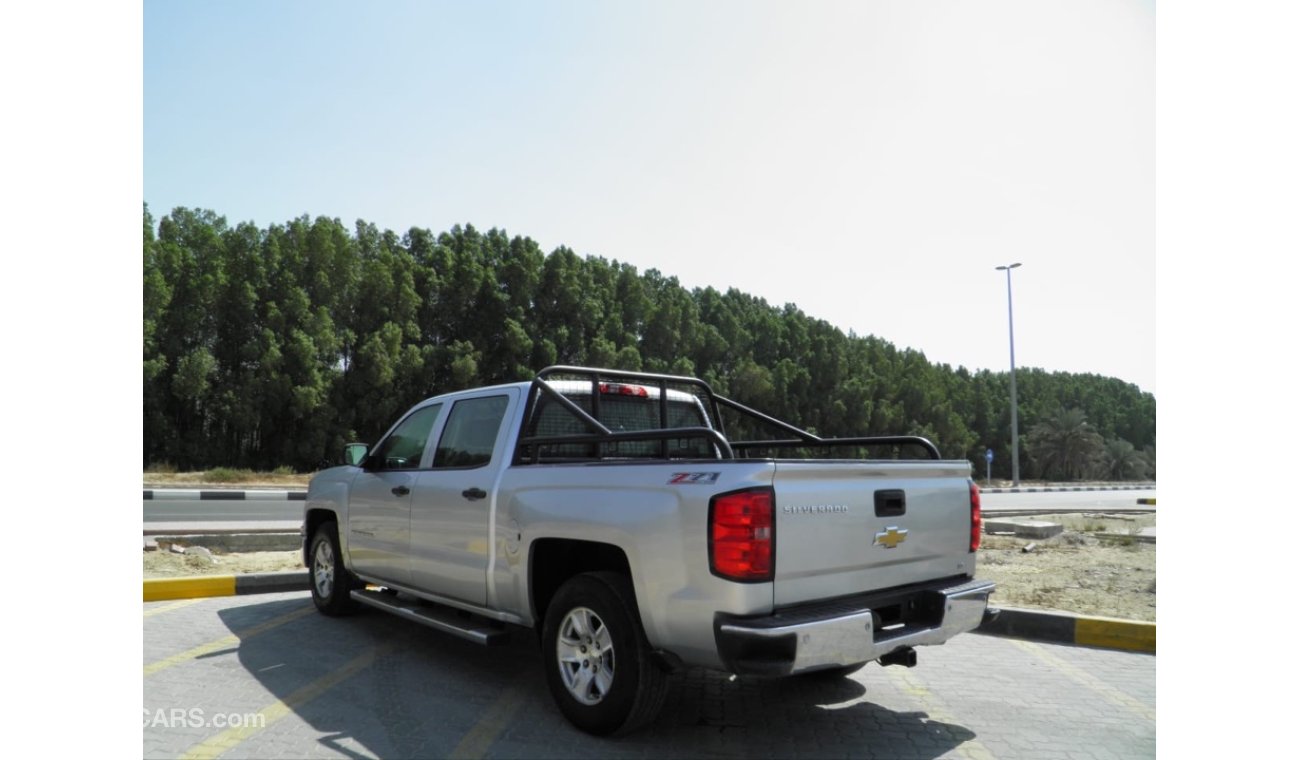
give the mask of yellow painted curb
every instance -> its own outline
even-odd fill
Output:
[[[172,578],[146,579],[143,582],[143,601],[147,602],[180,599],[225,596],[232,596],[236,594],[236,577],[232,576],[203,576]]]
[[[1146,622],[1101,618],[1082,618],[1076,621],[1075,632],[1075,643],[1080,645],[1152,653],[1156,653],[1156,624]]]

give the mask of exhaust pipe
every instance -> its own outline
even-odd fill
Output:
[[[911,647],[903,647],[881,657],[878,660],[881,666],[901,665],[907,667],[914,667],[917,663],[917,657],[915,649]]]

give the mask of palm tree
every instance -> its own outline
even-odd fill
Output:
[[[1103,454],[1104,446],[1102,437],[1088,424],[1083,410],[1062,408],[1035,426],[1029,433],[1026,447],[1030,455],[1040,467],[1042,477],[1052,480],[1074,480],[1083,478],[1091,473]]]
[[[1145,476],[1154,480],[1157,475],[1157,468],[1156,449],[1154,444],[1149,444],[1142,449],[1141,454],[1147,466],[1147,472]]]
[[[1099,474],[1105,478],[1116,481],[1139,480],[1148,477],[1148,464],[1142,453],[1138,452],[1132,444],[1122,439],[1114,439],[1106,442]]]

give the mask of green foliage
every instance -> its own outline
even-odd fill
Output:
[[[184,471],[210,467],[313,470],[351,441],[375,442],[405,408],[430,395],[474,386],[527,379],[544,365],[577,364],[700,376],[718,392],[829,437],[914,433],[932,438],[946,457],[970,459],[983,474],[985,447],[995,449],[994,476],[1010,476],[1009,381],[1008,374],[931,364],[920,351],[897,348],[879,337],[847,334],[789,304],[779,307],[733,289],[685,289],[673,276],[559,248],[547,255],[531,239],[465,225],[440,233],[413,227],[402,236],[361,220],[350,228],[337,219],[302,217],[262,229],[246,222],[233,227],[209,210],[178,208],[155,222],[146,205],[143,222],[143,381],[145,462],[167,462]],[[1155,399],[1115,378],[1018,369],[1022,457],[1047,477],[1084,478],[1102,463],[1113,478],[1154,477]],[[1079,444],[1061,431],[1063,409],[1078,410],[1090,434]],[[773,433],[739,426],[727,430],[734,439]]]
[[[1035,425],[1028,434],[1027,447],[1040,476],[1046,480],[1068,481],[1090,477],[1102,461],[1104,454],[1103,438],[1088,423],[1083,409],[1061,409]]]
[[[217,483],[248,482],[254,479],[254,473],[247,469],[238,469],[223,467],[218,467],[205,471],[204,480],[208,482]]]
[[[1154,480],[1156,477],[1156,466],[1157,462],[1155,445],[1153,443],[1142,448],[1140,455],[1145,463],[1146,477]]]
[[[1105,443],[1101,465],[1097,474],[1102,478],[1115,481],[1138,480],[1146,478],[1149,470],[1148,460],[1129,442],[1121,439],[1112,439]]]

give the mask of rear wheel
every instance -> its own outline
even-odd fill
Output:
[[[548,686],[561,712],[578,728],[596,735],[629,732],[650,722],[658,715],[667,692],[668,677],[651,658],[651,649],[641,626],[631,582],[622,574],[602,572],[577,575],[561,586],[547,609],[542,640]]]
[[[313,535],[309,557],[309,577],[313,602],[322,613],[334,616],[349,614],[357,610],[360,605],[350,597],[351,591],[359,585],[354,576],[349,573],[343,563],[338,538],[336,522],[320,524]]]

